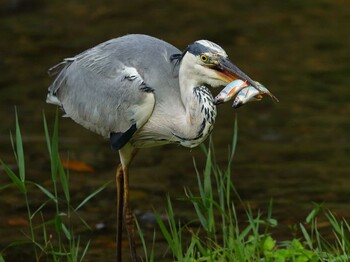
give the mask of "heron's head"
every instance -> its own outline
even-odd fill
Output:
[[[187,81],[193,81],[192,85],[208,85],[213,87],[224,86],[236,79],[240,79],[248,83],[253,86],[256,86],[256,83],[229,60],[228,56],[223,48],[216,44],[207,40],[198,40],[188,46],[181,55],[174,55],[173,58],[178,58],[181,63],[180,68],[180,77],[186,78]]]

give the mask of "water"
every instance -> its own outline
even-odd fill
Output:
[[[218,162],[224,166],[226,159],[228,145],[231,141],[234,118],[238,113],[239,137],[232,179],[243,200],[256,209],[265,209],[270,199],[274,200],[274,214],[281,224],[278,234],[286,238],[292,234],[287,226],[301,222],[313,206],[312,202],[324,203],[340,216],[350,217],[349,203],[350,195],[349,165],[350,147],[349,123],[350,67],[350,36],[346,31],[350,24],[350,4],[345,1],[244,1],[225,1],[209,6],[201,1],[177,1],[161,5],[158,1],[117,3],[113,1],[52,1],[48,2],[39,0],[17,1],[0,1],[0,27],[1,31],[0,52],[0,157],[4,162],[15,165],[9,138],[9,130],[14,128],[14,106],[18,110],[25,144],[27,175],[32,180],[48,184],[49,162],[43,135],[42,113],[43,109],[51,124],[55,108],[45,104],[46,88],[52,80],[46,75],[47,69],[65,57],[72,56],[105,40],[129,33],[145,33],[161,38],[182,49],[194,40],[208,38],[224,47],[233,62],[254,79],[262,83],[279,98],[280,103],[275,104],[266,97],[262,102],[245,106],[236,111],[232,110],[229,104],[220,106],[213,136],[216,146]],[[188,150],[173,145],[140,151],[131,169],[132,206],[142,214],[152,210],[152,205],[161,211],[167,192],[174,198],[183,197],[184,185],[196,190],[196,180],[192,160],[195,155],[199,166],[205,161],[199,149]],[[62,154],[95,167],[93,172],[72,174],[72,197],[77,203],[87,194],[114,177],[114,168],[118,162],[117,155],[109,149],[108,142],[73,123],[68,119],[60,119],[60,138]],[[114,258],[114,187],[111,185],[83,211],[92,226],[101,223],[107,227],[103,230],[83,233],[87,237],[92,236],[90,257],[92,261],[103,257]],[[10,189],[0,191],[0,201],[2,208],[0,222],[0,248],[19,236],[21,225],[11,225],[11,219],[25,216],[25,210],[20,196]],[[181,203],[176,203],[177,213],[186,217],[186,210]],[[0,184],[8,183],[7,178],[3,174],[0,178]],[[166,246],[164,242],[158,240],[159,250]]]

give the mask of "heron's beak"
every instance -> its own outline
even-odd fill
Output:
[[[243,72],[227,58],[221,58],[217,61],[216,68],[214,68],[218,71],[221,77],[225,82],[229,83],[237,79],[239,79],[245,82],[259,90],[260,90],[256,83],[248,76]]]

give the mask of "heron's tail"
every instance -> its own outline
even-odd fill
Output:
[[[57,75],[59,73],[68,65],[72,63],[74,60],[74,58],[67,58],[65,59],[60,63],[56,65],[51,67],[48,71],[48,75],[51,76]]]
[[[60,63],[50,68],[48,71],[49,76],[53,76],[58,75],[54,81],[49,87],[48,89],[48,93],[46,101],[48,103],[60,106],[62,106],[62,104],[59,100],[57,96],[57,90],[64,84],[66,76],[65,72],[70,65],[75,59],[73,58],[66,58]]]

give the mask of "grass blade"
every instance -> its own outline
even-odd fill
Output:
[[[5,172],[9,177],[17,188],[19,189],[21,193],[26,193],[26,188],[24,182],[19,178],[16,175],[4,162],[0,160],[0,162]]]
[[[170,234],[165,224],[158,213],[155,210],[154,212],[157,223],[159,226],[164,237],[168,243],[169,247],[172,247],[173,245],[173,239]]]
[[[111,181],[110,181],[106,183],[99,188],[97,190],[92,193],[81,202],[74,210],[75,211],[76,211],[86,204],[89,200],[95,196],[103,190],[110,184],[113,182]]]
[[[86,245],[81,256],[80,260],[78,261],[82,262],[87,253],[88,250],[90,245],[90,240],[89,240]]]
[[[66,173],[63,167],[60,157],[58,159],[58,169],[60,177],[62,189],[64,193],[66,200],[69,205],[70,202],[69,183],[68,173]]]
[[[300,227],[302,232],[307,245],[308,245],[311,250],[313,247],[312,241],[309,234],[303,225],[300,222]]]
[[[66,237],[69,241],[72,240],[72,236],[68,229],[64,223],[62,223],[61,226],[62,230]]]
[[[16,120],[16,148],[17,158],[19,170],[19,177],[22,182],[26,181],[25,180],[25,166],[24,155],[22,138],[19,124],[17,112],[17,108],[16,110],[15,116]]]
[[[36,183],[31,183],[33,184],[41,190],[46,196],[57,204],[58,202],[57,198],[50,192],[42,186]]]
[[[229,166],[230,166],[233,160],[233,158],[235,154],[237,144],[238,134],[238,115],[236,112],[235,118],[233,131],[233,135],[231,149],[231,156],[229,162]]]
[[[40,212],[41,209],[46,206],[46,204],[51,200],[47,200],[39,206],[31,215],[30,219],[32,220],[38,212]]]
[[[50,157],[51,155],[51,141],[48,129],[48,127],[46,119],[44,112],[43,111],[43,116],[44,128],[45,136],[48,150]]]
[[[58,149],[58,112],[56,111],[54,126],[53,135],[52,134],[51,155],[50,153],[51,159],[51,171],[52,179],[55,183],[57,180],[57,171],[59,158]]]
[[[146,260],[146,262],[150,261],[148,259],[148,255],[147,248],[145,240],[144,235],[141,229],[137,219],[135,219],[135,222],[136,226],[141,242]]]

